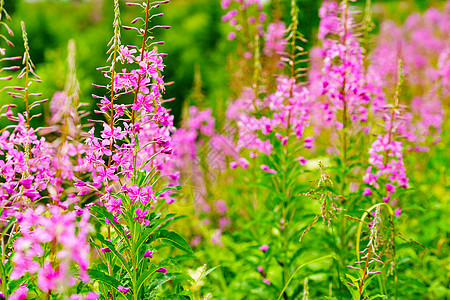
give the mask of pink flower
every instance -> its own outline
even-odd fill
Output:
[[[110,126],[105,123],[103,123],[104,130],[101,133],[101,137],[104,139],[114,138],[118,140],[120,140],[127,134],[119,127],[112,127],[113,129],[111,130],[111,126]]]
[[[305,141],[304,146],[306,148],[311,149],[313,146],[312,141],[313,143],[313,139],[312,137],[308,137],[304,139],[304,143]]]
[[[169,271],[164,267],[157,269],[156,272],[166,273]]]
[[[396,192],[395,191],[395,186],[389,183],[388,184],[387,182],[386,187],[387,192],[392,193]]]
[[[396,209],[395,212],[395,216],[398,217],[400,216],[402,212],[400,207]]]
[[[258,249],[264,252],[267,252],[269,248],[269,246],[265,244],[261,245]]]
[[[240,166],[244,169],[247,169],[249,164],[247,160],[244,158],[240,158],[239,161]]]
[[[263,164],[263,165],[260,166],[261,169],[266,172],[273,174],[277,174],[277,171],[272,169],[268,166]]]
[[[149,211],[150,210],[146,209],[143,211],[142,212],[140,208],[138,208],[135,212],[137,216],[132,218],[140,223],[144,223],[146,227],[147,226],[150,224],[150,220],[149,222],[145,217]]]
[[[98,166],[96,169],[96,175],[94,178],[94,184],[99,184],[105,180],[106,179],[110,180],[115,182],[119,180],[118,176],[115,173],[115,168],[106,168],[102,166]]]
[[[121,285],[119,285],[118,288],[119,292],[124,293],[122,294],[127,294],[130,290],[130,288],[125,287]]]
[[[263,267],[262,266],[258,266],[257,268],[258,272],[262,273],[263,271]]]
[[[96,300],[98,299],[98,295],[97,294],[93,292],[89,292],[84,299],[82,295],[75,294],[71,296],[70,296],[69,300]]]
[[[365,188],[362,194],[362,195],[367,196],[372,195],[372,192],[370,188]]]
[[[236,38],[236,34],[235,32],[231,32],[227,35],[227,39],[231,41],[235,39]]]
[[[271,282],[266,278],[264,278],[263,281],[265,284],[270,285],[271,285]]]
[[[227,14],[222,17],[222,21],[225,22],[227,22],[233,18],[238,14],[238,12],[235,8],[234,10],[229,11]]]
[[[126,61],[125,60],[129,63],[133,63],[135,58],[132,54],[136,53],[137,52],[136,49],[126,47],[126,46],[121,45],[120,47],[121,57],[122,62]]]
[[[222,9],[227,9],[231,3],[232,0],[222,0],[221,3]]]
[[[297,158],[300,164],[302,165],[306,165],[307,161],[303,156],[301,156]]]
[[[147,250],[143,256],[145,258],[153,258],[153,251],[149,250]]]
[[[60,275],[58,271],[53,270],[53,269],[50,263],[45,263],[42,268],[38,273],[38,285],[41,290],[47,293],[48,292],[55,289],[56,287],[56,282],[58,279],[59,275]]]
[[[211,243],[214,245],[219,245],[221,247],[223,246],[222,237],[222,231],[219,229],[215,230],[211,236]]]
[[[27,190],[23,193],[23,194],[31,200],[33,201],[39,198],[40,196],[40,194],[34,189],[29,189]]]
[[[105,248],[101,248],[101,252],[104,253],[112,252],[110,251],[112,250],[108,247],[103,247]]]
[[[228,226],[230,223],[231,225],[231,220],[229,218],[223,217],[219,219],[218,224],[220,228],[221,228]]]
[[[89,292],[84,299],[85,300],[96,300],[100,297],[94,292]]]
[[[29,289],[24,285],[20,285],[18,289],[7,299],[12,300],[26,300],[27,296],[27,293]]]
[[[216,209],[221,215],[223,215],[225,214],[227,210],[227,206],[225,201],[221,200],[218,200],[214,202]]]
[[[264,23],[266,19],[266,14],[264,13],[260,13],[259,17],[259,21],[262,23]]]
[[[97,300],[99,296],[94,292],[89,292],[83,299],[83,296],[79,294],[74,294],[70,296],[69,300]]]
[[[279,21],[280,22],[268,24],[267,33],[265,37],[265,46],[263,52],[265,55],[271,57],[275,55],[282,55],[285,51],[286,46],[287,42],[285,38],[286,28],[285,24],[283,22]]]
[[[28,189],[32,188],[31,187],[32,181],[33,183],[34,176],[29,176],[25,178],[20,180],[19,183],[20,184],[24,187]]]
[[[245,59],[251,59],[252,57],[252,53],[248,51],[246,51],[243,56],[244,56]]]

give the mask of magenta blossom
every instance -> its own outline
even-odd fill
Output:
[[[14,300],[26,300],[27,298],[27,294],[29,289],[24,285],[20,285],[19,288],[7,299]]]
[[[149,250],[147,250],[143,256],[145,258],[153,258],[153,251]]]
[[[267,252],[269,248],[269,246],[265,244],[261,245],[258,249],[264,252]]]
[[[130,290],[130,288],[125,287],[121,285],[119,285],[118,288],[119,292],[124,293],[122,294],[127,294]]]
[[[260,166],[261,169],[266,172],[272,174],[277,174],[278,172],[276,170],[272,169],[268,166],[263,164],[263,165]]]
[[[101,252],[104,253],[112,252],[110,251],[112,250],[108,247],[103,247],[105,248],[101,248]]]
[[[164,273],[164,274],[168,272],[168,270],[164,267],[157,269],[156,272]]]
[[[150,210],[146,209],[143,211],[142,212],[140,208],[138,208],[135,212],[137,216],[135,217],[133,217],[133,219],[139,221],[137,222],[141,223],[143,222],[147,227],[150,223],[151,222],[144,218]]]
[[[370,188],[365,188],[362,194],[362,195],[367,196],[372,195],[372,192]]]
[[[57,282],[60,276],[59,272],[53,269],[51,264],[49,263],[45,263],[43,267],[39,270],[38,275],[38,285],[41,290],[47,293],[48,292],[55,289],[57,285]]]
[[[297,158],[301,166],[302,165],[306,165],[306,164],[308,160],[306,159],[302,156],[301,156]]]

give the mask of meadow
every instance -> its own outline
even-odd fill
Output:
[[[1,237],[0,300],[39,299],[95,300],[134,299],[450,299],[450,185],[449,180],[450,150],[448,113],[450,109],[450,1],[304,0],[254,0],[28,1],[0,0],[0,233]]]

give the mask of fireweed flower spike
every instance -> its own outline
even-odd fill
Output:
[[[385,203],[393,202],[392,196],[395,192],[397,187],[408,188],[409,184],[409,180],[406,175],[406,171],[403,160],[403,142],[395,140],[397,130],[402,122],[399,106],[399,94],[403,79],[402,61],[399,61],[398,68],[398,77],[396,91],[394,97],[394,103],[389,112],[387,109],[385,129],[388,131],[384,134],[378,135],[376,140],[372,144],[369,150],[369,165],[363,178],[364,182],[373,187],[382,191],[383,198],[382,199]],[[368,196],[372,195],[370,188],[365,188],[363,195]],[[395,202],[391,204],[398,205],[400,204]]]
[[[346,0],[340,5],[335,1],[324,1],[318,13],[321,20],[319,28],[319,38],[322,42],[322,48],[317,51],[321,54],[322,64],[321,76],[316,86],[321,86],[321,93],[317,89],[313,96],[317,99],[315,108],[320,110],[313,113],[318,116],[322,114],[325,118],[321,120],[315,120],[316,126],[323,127],[320,122],[337,129],[341,137],[340,153],[345,166],[347,160],[351,129],[360,126],[364,126],[368,120],[369,107],[372,91],[369,86],[363,62],[364,57],[363,52],[357,38],[357,26],[353,17],[353,13],[349,8],[349,4]]]
[[[165,55],[158,52],[157,45],[163,44],[151,36],[151,31],[157,27],[168,30],[169,26],[150,25],[160,14],[152,14],[152,10],[167,2],[163,1],[137,3],[131,2],[127,5],[141,7],[145,13],[145,18],[137,18],[131,23],[142,27],[121,26],[119,0],[115,0],[114,34],[109,44],[109,65],[100,69],[109,83],[101,87],[106,88],[106,95],[93,96],[100,101],[97,113],[104,115],[107,121],[101,121],[101,130],[98,135],[93,127],[86,139],[87,150],[83,157],[84,165],[92,175],[92,182],[76,183],[81,187],[92,187],[92,191],[98,196],[91,210],[91,214],[101,216],[98,220],[101,226],[106,226],[108,230],[93,237],[105,247],[99,250],[110,252],[104,256],[106,260],[117,259],[123,269],[121,273],[114,272],[112,264],[107,263],[107,274],[123,284],[126,279],[130,287],[118,286],[119,292],[125,294],[130,293],[135,300],[142,298],[159,274],[153,275],[155,271],[150,272],[154,261],[136,259],[143,249],[153,248],[151,242],[168,240],[186,252],[192,252],[189,246],[177,233],[167,230],[166,222],[170,221],[173,216],[157,211],[165,202],[170,203],[176,199],[171,196],[171,188],[165,188],[163,176],[170,180],[176,175],[163,172],[170,163],[173,153],[172,134],[175,129],[173,125],[173,116],[162,106],[166,82],[162,74],[164,67],[163,59]],[[121,44],[121,28],[137,31],[143,43],[138,46]],[[122,104],[122,96],[131,94],[132,103]],[[98,272],[103,273],[105,269],[102,264],[92,267]],[[144,258],[153,258],[153,252],[149,250],[144,253]],[[156,273],[168,273],[167,269],[159,268]],[[118,61],[122,64],[120,71],[117,65]],[[141,277],[148,273],[144,281]],[[159,286],[152,286],[155,291]]]
[[[249,182],[259,182],[270,190],[277,190],[270,197],[274,199],[268,213],[277,211],[276,216],[269,221],[280,225],[273,226],[273,232],[280,234],[275,238],[281,241],[279,245],[273,245],[273,253],[279,253],[278,264],[283,267],[282,277],[285,284],[289,279],[289,267],[296,258],[290,258],[287,250],[292,239],[290,226],[295,225],[288,220],[291,214],[292,202],[296,200],[285,178],[296,177],[304,170],[297,159],[302,152],[313,147],[313,138],[304,135],[310,124],[310,115],[313,104],[308,87],[299,79],[305,75],[306,69],[302,67],[306,61],[306,53],[299,45],[306,41],[299,31],[299,11],[295,1],[291,1],[291,23],[288,27],[276,17],[267,28],[267,33],[250,35],[250,42],[246,42],[245,31],[238,33],[238,44],[244,49],[244,64],[250,64],[248,72],[245,66],[241,72],[253,74],[241,81],[247,85],[242,88],[238,87],[236,93],[238,97],[228,107],[226,112],[227,122],[234,129],[233,133],[237,138],[234,156],[229,168],[238,170],[238,158],[245,158],[248,162]],[[259,199],[258,188],[244,190],[252,195],[248,199],[255,211],[262,212],[261,207],[267,204],[263,199]],[[255,20],[247,13],[249,27],[254,31]],[[266,244],[258,248],[264,253],[270,249]],[[263,276],[263,283],[269,285],[270,281]],[[264,22],[266,16],[262,15],[258,21]],[[259,42],[264,36],[264,43]],[[299,162],[306,164],[306,159]],[[287,294],[283,292],[286,299]]]
[[[418,13],[411,14],[402,26],[398,26],[392,21],[383,22],[380,27],[381,31],[377,39],[377,44],[371,55],[371,62],[373,67],[379,74],[379,80],[390,92],[395,91],[395,79],[397,75],[397,61],[400,56],[403,61],[405,76],[405,90],[414,90],[414,97],[402,100],[411,108],[402,114],[403,121],[398,128],[398,134],[405,138],[409,145],[406,149],[416,151],[428,151],[431,144],[439,143],[444,119],[443,101],[449,93],[448,79],[449,57],[450,50],[448,45],[442,37],[446,36],[445,30],[449,25],[449,7],[447,3],[446,9],[440,12],[435,8],[431,8],[422,15]]]
[[[28,88],[31,82],[40,82],[40,78],[34,73],[34,65],[31,60],[29,52],[28,39],[25,29],[25,25],[22,21],[22,27],[25,52],[23,58],[24,67],[18,77],[20,80],[24,81],[24,87],[12,87],[13,92],[6,92],[13,97],[23,99],[26,106],[26,110],[25,114],[9,114],[8,119],[18,125],[12,125],[12,132],[7,130],[3,131],[0,137],[0,153],[3,155],[0,163],[2,166],[2,175],[7,181],[1,184],[0,188],[3,200],[9,199],[11,202],[10,207],[2,211],[3,217],[0,219],[4,219],[12,214],[14,207],[20,208],[26,205],[27,201],[34,201],[41,197],[39,191],[46,189],[48,185],[54,183],[56,174],[51,166],[52,155],[54,154],[54,150],[46,141],[44,137],[38,137],[36,130],[30,126],[31,110],[45,100],[37,100],[34,104],[32,99],[40,95],[29,93]]]
[[[18,76],[19,80],[24,81],[24,87],[13,87],[14,92],[8,92],[12,97],[25,100],[25,113],[15,115],[8,111],[5,115],[9,120],[18,124],[4,128],[12,131],[2,131],[0,146],[2,176],[6,181],[0,184],[2,207],[1,219],[18,235],[8,239],[9,249],[13,250],[13,254],[8,253],[8,258],[2,261],[2,282],[6,278],[4,273],[5,267],[11,270],[10,279],[33,284],[36,294],[56,292],[56,288],[64,292],[79,281],[87,282],[90,278],[87,273],[90,262],[90,246],[86,241],[91,228],[88,210],[78,209],[77,214],[66,209],[78,200],[74,197],[66,197],[60,192],[62,180],[70,180],[75,167],[73,163],[61,168],[62,162],[57,160],[58,146],[47,142],[45,138],[38,135],[38,131],[31,126],[30,120],[40,115],[32,115],[33,109],[46,100],[33,100],[41,94],[29,92],[30,83],[40,82],[40,78],[34,71],[34,65],[31,59],[25,25],[22,21],[22,35],[24,42],[23,68]],[[24,299],[27,295],[28,288],[21,284],[11,295],[10,299]],[[49,194],[46,207],[37,202],[43,200],[42,194]],[[46,256],[51,257],[51,260],[46,260]]]

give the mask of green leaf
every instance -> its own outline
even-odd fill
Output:
[[[114,245],[110,242],[105,240],[105,238],[99,233],[97,233],[96,236],[103,244],[107,245],[110,250],[112,251],[122,264],[130,276],[132,275],[131,269],[129,267],[127,262],[123,256],[116,250]]]
[[[367,287],[373,279],[374,277],[375,276],[371,276],[367,278],[366,278],[363,284],[361,293],[363,293],[366,289]]]
[[[347,285],[347,286],[349,290],[352,295],[352,300],[359,300],[361,299],[361,295],[359,293],[358,289]]]
[[[109,285],[117,290],[118,289],[118,285],[120,285],[120,282],[116,279],[115,278],[108,275],[101,271],[93,269],[90,269],[88,272],[90,277],[97,281],[100,281]]]
[[[136,284],[137,289],[135,290],[136,295],[139,295],[140,290],[142,287],[143,283],[149,279],[155,273],[158,268],[154,265],[153,264],[150,270],[148,270],[144,271],[139,277]]]
[[[162,277],[152,281],[149,287],[150,291],[151,290],[155,289],[161,286],[165,283],[169,281],[178,277],[179,277],[180,274],[182,275],[182,273],[167,273],[168,274],[163,274],[163,276]]]
[[[154,240],[160,239],[165,241],[165,242],[170,244],[177,248],[182,250],[188,253],[193,254],[193,251],[189,244],[179,235],[175,232],[171,231],[163,230],[161,232],[160,230],[158,237]]]
[[[170,217],[174,215],[175,214],[170,214],[165,216],[164,218],[160,218],[161,214],[155,214],[155,216],[151,217],[151,222],[147,228],[141,233],[136,243],[135,242],[135,247],[134,251],[137,253],[142,245],[149,237],[151,235],[154,233],[158,232],[159,226],[163,223]]]
[[[212,268],[211,268],[205,272],[198,278],[197,282],[200,282],[202,280],[213,271],[221,266],[217,266]]]
[[[77,286],[76,291],[77,294],[80,294],[82,290],[85,285],[82,281],[80,281]],[[90,276],[90,277],[95,279],[94,276]]]
[[[180,186],[170,186],[172,187],[168,187],[161,190],[156,193],[155,196],[158,196],[168,190],[174,190],[172,189],[180,190],[183,188]]]
[[[331,258],[335,258],[333,253],[313,260],[303,264],[296,269],[290,277],[288,281],[286,283],[284,287],[281,291],[279,295],[278,300],[281,299],[285,291],[294,277],[297,272],[304,267],[312,263],[313,263],[326,259]]]
[[[349,274],[345,274],[347,278],[349,278],[353,284],[358,285],[358,282],[355,277]]]
[[[122,226],[119,224],[117,224],[115,220],[113,215],[102,208],[95,206],[90,209],[92,210],[99,215],[104,217],[107,218],[114,228],[122,237],[127,243],[130,246],[128,238],[124,231]]]

